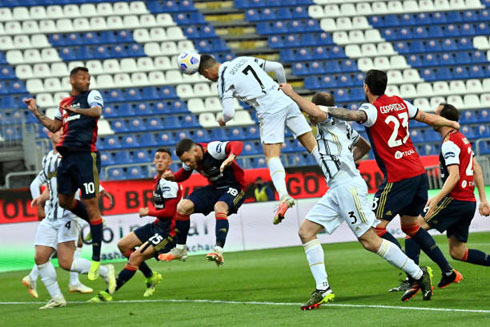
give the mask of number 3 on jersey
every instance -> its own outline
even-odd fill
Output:
[[[388,146],[392,148],[397,147],[403,144],[405,144],[408,139],[409,135],[408,126],[409,126],[408,121],[408,114],[407,112],[403,112],[399,114],[398,115],[399,119],[397,119],[397,118],[393,116],[389,116],[385,119],[385,123],[389,125],[393,122],[393,131],[388,141]],[[405,128],[406,130],[406,135],[401,140],[397,138],[400,126],[400,123],[399,118],[402,121],[401,126]]]

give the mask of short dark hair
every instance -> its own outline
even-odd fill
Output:
[[[169,149],[165,148],[158,148],[155,153],[162,152],[169,154],[170,157],[171,155],[171,153]]]
[[[366,75],[365,79],[365,83],[368,87],[370,91],[373,95],[377,95],[379,96],[384,94],[387,86],[387,82],[388,80],[387,75],[385,72],[378,70],[372,69],[367,72]]]
[[[217,63],[216,59],[212,56],[207,54],[201,54],[200,57],[199,69],[198,70],[201,75],[205,69],[208,69],[215,65]]]
[[[195,142],[190,139],[186,138],[178,142],[177,146],[176,147],[176,154],[179,158],[183,153],[187,152],[192,149],[193,146],[195,146]]]
[[[72,69],[70,73],[70,77],[72,77],[78,73],[78,72],[82,71],[87,73],[89,72],[88,68],[79,66],[80,67],[76,67]]]
[[[335,100],[334,95],[328,92],[319,92],[315,94],[314,95],[311,100],[314,104],[318,105],[325,106],[334,106],[335,104]]]
[[[444,103],[442,103],[439,105],[443,107],[440,113],[440,116],[445,118],[449,120],[458,122],[459,120],[459,112],[456,107],[450,104]]]

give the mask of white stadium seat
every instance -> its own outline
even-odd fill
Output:
[[[442,103],[446,103],[446,99],[444,97],[438,96],[434,96],[436,97],[431,97],[430,102],[430,107],[434,110]]]
[[[337,31],[337,27],[334,18],[322,18],[320,22],[320,27],[325,31]]]
[[[348,57],[353,58],[358,58],[362,56],[367,56],[365,53],[361,53],[361,49],[360,49],[359,45],[353,44],[349,44],[345,46],[345,53]]]
[[[414,69],[405,69],[403,72],[404,81],[408,83],[413,83],[422,82],[422,80],[420,77],[418,70]]]
[[[0,22],[7,21],[13,20],[12,13],[11,9],[6,7],[2,7],[1,9],[0,7]]]
[[[116,2],[113,4],[113,8],[114,14],[119,15],[128,15],[133,13],[130,10],[128,3],[124,2]]]
[[[88,64],[88,61],[87,64],[83,64],[85,63],[81,61],[71,61],[67,63],[68,67],[68,71],[70,71],[74,68],[77,67],[81,67],[83,66],[88,68],[92,75],[93,73]],[[101,65],[100,66],[101,68]]]
[[[166,31],[166,35],[169,40],[185,40],[187,39],[184,34],[181,28],[177,26],[173,27],[168,27]]]
[[[118,73],[121,71],[119,65],[119,63],[117,59],[107,59],[103,61],[102,66],[104,73],[115,74],[113,73]]]
[[[0,39],[0,50],[6,51],[4,50],[10,50],[15,48],[11,36],[1,36]]]
[[[373,57],[378,55],[376,46],[372,43],[361,44],[361,50],[362,56],[364,56]]]
[[[460,109],[472,109],[479,108],[481,107],[480,100],[479,96],[474,94],[466,94],[468,95],[464,95],[463,99],[464,107]]]
[[[389,57],[379,56],[374,58],[373,62],[375,69],[386,71],[391,69],[390,62],[388,58]]]
[[[151,41],[156,42],[165,41],[171,38],[168,38],[166,33],[164,29],[160,27],[155,27],[157,28],[151,28],[150,30],[149,37]]]
[[[372,11],[370,3],[365,2],[361,2],[356,4],[356,12],[362,13],[362,14],[366,16],[371,15],[372,15]]]
[[[308,8],[308,13],[310,17],[318,19],[324,17],[324,11],[322,6],[318,5],[310,5]]]
[[[43,60],[39,51],[40,50],[34,49],[28,49],[30,50],[25,50],[24,53],[23,58],[24,62],[28,63],[32,63],[43,62]]]
[[[154,68],[160,70],[166,70],[174,68],[177,68],[177,64],[173,65],[172,64],[169,58],[170,57],[165,56],[159,56],[155,58],[154,59],[153,64],[154,62]]]
[[[48,40],[47,36],[44,34],[36,34],[31,36],[31,46],[36,48],[40,48],[51,47],[51,45]]]
[[[143,43],[150,42],[151,40],[150,35],[147,29],[145,28],[138,28],[140,29],[135,29],[133,32],[133,37],[135,41],[139,43]]]
[[[464,108],[464,103],[462,97],[458,95],[452,95],[448,97],[447,98],[447,103],[449,103],[453,105],[457,108]]]
[[[93,30],[106,30],[110,28],[106,25],[106,20],[102,17],[93,17],[95,18],[90,18],[90,29]]]
[[[22,34],[22,28],[20,22],[16,21],[9,21],[4,24],[4,30],[6,34]]]
[[[91,60],[86,62],[85,67],[87,67],[88,68],[90,73],[93,75],[103,74],[104,72],[103,65],[102,67],[102,62],[99,60]],[[83,63],[82,66],[84,66]],[[71,70],[71,68],[68,69]]]
[[[125,16],[123,17],[123,21],[125,28],[132,29],[139,28],[140,26],[138,17],[134,15],[128,15],[130,16]]]
[[[434,83],[433,86],[434,95],[447,95],[451,94],[448,83],[444,81],[438,81]]]
[[[78,5],[70,4],[72,5],[66,5],[63,7],[63,11],[64,17],[70,18],[74,18],[82,16],[86,16],[80,12],[80,9]],[[85,5],[82,5],[82,9],[83,7]]]
[[[53,76],[59,76],[57,77],[67,76],[69,73],[66,63],[62,62],[58,62],[51,64],[50,72],[51,71],[50,75]]]
[[[33,77],[32,67],[29,65],[23,64],[21,65],[17,65],[15,68],[15,72],[17,77],[25,80]]]
[[[102,3],[98,3],[96,7],[97,13],[97,15],[102,16],[108,16],[113,15],[113,11],[112,4],[110,3],[104,2]]]
[[[165,77],[162,71],[151,71],[150,73],[149,71],[148,77],[149,83],[152,85],[160,85],[166,83]]]
[[[157,25],[155,16],[150,14],[144,14],[146,15],[141,15],[139,18],[139,23],[141,27],[154,27]]]
[[[133,14],[137,14],[141,15],[142,14],[146,14],[149,12],[146,6],[144,1],[131,1],[129,5],[129,11]]]
[[[137,62],[134,68],[133,67],[129,67],[137,71],[137,70],[144,71],[152,71],[154,68],[153,62],[151,58],[146,57],[142,57],[137,59]],[[122,67],[122,63],[121,61],[121,65]]]
[[[33,76],[36,78],[43,78],[50,77],[51,75],[51,71],[49,65],[45,63],[39,63],[33,65],[33,70],[32,68]]]
[[[44,87],[43,83],[41,79],[30,79],[26,81],[26,88],[29,93],[31,93],[35,94],[44,92]]]
[[[194,95],[196,96],[205,97],[210,96],[212,95],[211,90],[209,84],[205,83],[198,83],[194,85]]]
[[[238,110],[237,112],[236,110],[234,117],[231,121],[226,124],[230,126],[241,125],[250,125],[255,123],[251,118],[250,114],[248,111],[244,110]],[[222,115],[220,114],[219,114],[217,115]]]
[[[359,29],[358,27],[354,27],[351,21],[350,17],[341,17],[336,19],[336,23],[335,23],[337,31],[338,30],[346,30]]]
[[[6,52],[6,59],[8,63],[14,65],[24,63],[23,55],[22,51],[18,50],[10,50]]]
[[[146,73],[144,72],[137,72],[131,74],[131,82],[132,86],[145,86],[157,84],[157,83],[150,82]]]
[[[417,96],[425,97],[432,96],[433,94],[432,84],[428,83],[419,83],[416,88],[417,94]]]
[[[41,20],[47,18],[46,9],[45,7],[41,6],[34,6],[29,8],[29,16],[33,19],[37,20]],[[1,12],[0,14],[1,16]]]
[[[44,62],[56,62],[61,61],[61,59],[56,49],[52,48],[46,48],[41,50],[41,57]]]
[[[52,78],[46,78],[44,81],[44,89],[48,91],[53,92],[63,91],[64,89],[62,86],[60,79],[55,77],[50,77]]]
[[[404,82],[403,77],[401,71],[397,70],[391,70],[387,72],[388,78],[388,84],[401,84]]]
[[[109,88],[114,88],[115,86],[112,75],[104,74],[100,75],[99,74],[96,78],[97,84],[99,88],[104,88],[102,89]]]
[[[178,41],[177,44],[177,52],[174,54],[178,55],[180,52],[188,50],[195,50],[194,44],[192,41],[186,40],[182,40],[184,41]]]
[[[477,94],[485,92],[483,90],[482,83],[480,80],[476,79],[470,79],[466,81],[466,87],[464,87],[468,90],[471,90],[472,93],[477,93]]]
[[[13,20],[21,21],[24,20],[29,20],[30,18],[29,9],[26,7],[14,7],[12,12],[12,16]]]
[[[106,25],[111,27],[111,29],[124,29],[125,27],[125,26],[121,17],[119,16],[111,16],[106,19]]]
[[[207,97],[204,102],[205,110],[209,112],[220,112],[222,111],[222,107],[220,101],[218,97]],[[236,108],[237,108],[236,104],[235,107]]]
[[[173,19],[171,15],[167,13],[157,14],[156,20],[157,26],[161,26],[165,27],[166,26],[175,26],[176,24]]]
[[[215,116],[213,113],[200,113],[199,116],[199,123],[202,127],[206,128],[219,127],[219,125]]]
[[[41,93],[36,95],[36,102],[38,106],[43,108],[55,106],[58,104],[56,103],[55,103],[51,94],[52,93]]]
[[[122,58],[120,62],[120,70],[123,72],[133,72],[138,71],[138,66],[137,66],[135,58]],[[152,63],[150,58],[145,58],[144,56],[144,58],[149,60]],[[142,71],[146,71],[146,69],[142,69]]]
[[[340,10],[338,5],[334,4],[331,4],[324,6],[324,17],[336,17],[340,16]]]
[[[51,19],[48,19],[40,21],[39,26],[40,32],[43,33],[54,33],[58,31],[56,25],[55,21]]]
[[[171,55],[179,54],[180,53],[175,42],[171,41],[166,41],[168,42],[162,42],[160,48],[161,54],[166,56]]]
[[[414,98],[413,104],[418,108],[423,111],[432,111],[435,110],[430,107],[430,105],[429,100],[426,98],[416,98],[415,100]]]
[[[24,21],[22,24],[22,32],[26,34],[32,34],[39,33],[39,27],[37,21],[33,20],[31,21]]]
[[[114,85],[117,87],[131,87],[132,85],[132,81],[130,75],[126,73],[117,73],[119,74],[115,74],[113,78]]]
[[[70,19],[60,19],[56,21],[56,27],[58,32],[71,32],[73,31],[73,27],[72,20]],[[83,29],[78,28],[78,24],[76,24],[77,30],[81,30]],[[76,19],[76,20],[80,21],[80,18]]]
[[[181,71],[173,70],[169,70],[171,71],[167,71],[165,75],[165,81],[166,79],[167,83],[174,84],[178,84],[183,82],[182,75],[183,74],[179,72]]]
[[[144,51],[147,56],[151,57],[160,56],[162,53],[161,48],[159,44],[154,42],[144,43]]]
[[[417,97],[417,93],[414,85],[406,83],[400,86],[400,95],[402,98],[411,99]]]
[[[206,112],[207,110],[202,99],[200,98],[191,98],[193,99],[189,99],[187,103],[187,106],[190,111],[194,113]]]
[[[464,81],[460,81],[456,80],[457,81],[450,81],[449,85],[450,93],[453,94],[464,94],[467,92],[466,87]],[[475,91],[471,89],[469,90],[471,93],[475,93]]]
[[[372,12],[372,14],[377,15],[384,15],[388,13],[388,12],[393,13],[392,9],[388,11],[388,9],[386,3],[381,1],[376,1],[378,2],[373,2],[371,6]],[[390,3],[394,2],[396,1],[389,1],[388,4],[389,7]]]

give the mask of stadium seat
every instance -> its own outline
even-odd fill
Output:
[[[107,170],[107,178],[111,180],[124,180],[127,178],[122,168],[110,168],[108,169]]]

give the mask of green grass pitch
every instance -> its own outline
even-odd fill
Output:
[[[400,301],[401,293],[387,293],[388,289],[398,285],[400,277],[397,270],[377,256],[362,249],[359,243],[324,244],[326,266],[331,286],[336,296],[335,303],[323,305],[317,310],[302,312],[299,305],[308,299],[314,288],[314,282],[309,270],[302,247],[296,247],[236,253],[225,253],[225,265],[219,268],[213,263],[206,262],[205,256],[192,256],[185,262],[173,262],[169,263],[150,261],[150,266],[163,274],[164,279],[151,299],[141,297],[145,289],[143,275],[139,273],[116,293],[112,303],[94,304],[84,303],[91,295],[70,294],[67,290],[68,273],[57,268],[59,284],[68,302],[68,307],[41,311],[37,309],[49,299],[43,284],[38,280],[39,299],[32,299],[20,281],[27,271],[0,273],[0,326],[48,326],[52,327],[89,326],[254,326],[418,326],[447,326],[451,325],[490,326],[490,270],[486,267],[472,265],[450,260],[451,264],[464,275],[464,281],[441,290],[436,287],[432,301],[423,301],[420,294],[407,303]],[[470,247],[490,253],[490,233],[475,233],[470,236]],[[103,280],[91,282],[84,276],[80,276],[82,282],[98,291],[104,288]],[[421,265],[430,264],[434,269],[434,285],[439,281],[440,270],[422,254]],[[437,236],[436,240],[446,255],[448,251],[445,236]],[[123,263],[116,263],[116,272],[122,268]]]

